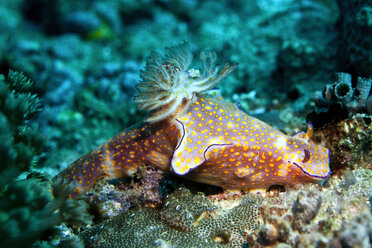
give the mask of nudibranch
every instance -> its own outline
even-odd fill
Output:
[[[239,189],[262,190],[274,185],[291,185],[326,179],[330,174],[328,149],[314,143],[311,139],[312,129],[310,124],[307,133],[300,133],[292,137],[288,136],[265,123],[243,112],[236,105],[226,102],[213,88],[235,68],[236,64],[225,63],[222,67],[215,65],[216,57],[215,53],[208,50],[200,53],[203,70],[189,69],[193,57],[187,42],[167,49],[165,55],[153,52],[147,59],[147,63],[140,76],[141,80],[136,87],[138,91],[134,99],[140,109],[149,111],[150,115],[145,121],[118,134],[96,149],[77,160],[55,178],[65,184],[74,183],[76,187],[69,197],[76,197],[93,186],[101,178],[113,179],[133,175],[140,166],[150,165],[165,171],[170,170],[177,175],[199,182],[219,186],[225,189]]]

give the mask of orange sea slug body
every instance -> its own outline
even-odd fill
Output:
[[[244,113],[232,104],[228,103],[214,92],[203,92],[211,89],[236,67],[227,63],[221,70],[212,66],[216,56],[210,52],[201,52],[204,70],[200,74],[198,70],[188,69],[192,59],[187,43],[178,46],[168,49],[168,54],[164,56],[155,53],[148,58],[146,67],[141,76],[142,81],[137,85],[138,94],[135,100],[144,109],[150,110],[154,113],[144,123],[120,133],[104,144],[76,161],[55,178],[62,178],[63,183],[77,182],[76,187],[71,196],[76,196],[88,189],[101,178],[116,178],[133,175],[140,165],[151,165],[165,171],[170,169],[176,174],[198,182],[219,186],[225,189],[265,189],[272,185],[288,185],[325,179],[330,175],[328,149],[315,144],[310,140],[311,132],[298,134],[293,137],[289,137],[261,121]]]

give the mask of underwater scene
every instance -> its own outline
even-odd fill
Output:
[[[370,248],[372,244],[372,0],[104,0],[0,0],[0,247],[61,248],[289,248]]]

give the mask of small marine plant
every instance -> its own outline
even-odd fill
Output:
[[[0,75],[0,150],[0,223],[0,247],[31,247],[36,241],[41,239],[45,233],[53,231],[56,226],[64,222],[77,225],[90,223],[91,221],[86,211],[86,205],[77,201],[66,199],[63,187],[57,185],[52,187],[47,177],[31,170],[38,165],[38,158],[45,150],[45,140],[38,130],[30,126],[29,122],[41,109],[41,102],[36,94],[31,93],[33,83],[21,73],[10,71],[7,77]],[[21,175],[28,175],[26,179],[22,179]]]

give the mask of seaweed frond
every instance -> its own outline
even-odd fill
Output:
[[[238,64],[225,63],[222,68],[215,65],[217,56],[214,52],[209,50],[200,52],[200,56],[203,66],[203,70],[201,74],[199,70],[193,69],[189,69],[193,57],[188,43],[184,42],[183,44],[165,49],[167,54],[163,55],[159,53],[153,52],[147,57],[145,70],[141,71],[141,80],[136,87],[138,92],[133,100],[138,104],[138,108],[142,110],[151,111],[151,115],[145,121],[152,123],[167,119],[172,120],[180,113],[188,109],[188,106],[195,101],[198,93],[207,91],[213,88],[235,68]]]

